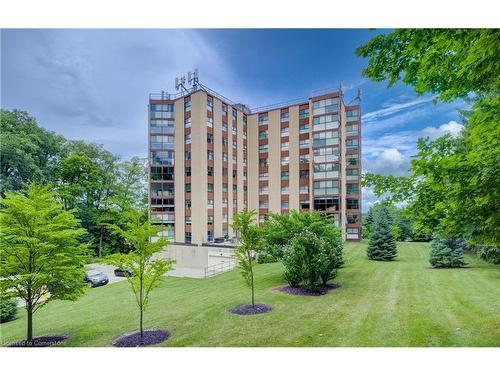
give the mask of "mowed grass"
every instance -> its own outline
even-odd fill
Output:
[[[290,296],[275,290],[286,283],[282,279],[282,265],[278,263],[256,266],[256,302],[272,305],[272,313],[254,316],[237,316],[226,311],[232,307],[249,302],[250,292],[244,285],[237,270],[205,280],[167,277],[163,285],[151,293],[151,301],[145,316],[145,326],[169,330],[173,336],[159,346],[460,346],[500,346],[500,267],[486,263],[472,256],[466,257],[470,267],[465,269],[430,269],[427,261],[429,245],[424,243],[399,243],[399,257],[394,262],[374,262],[365,258],[366,243],[347,243],[345,249],[345,265],[335,282],[342,286],[322,297]],[[108,346],[119,334],[138,329],[138,315],[134,297],[125,281],[91,290],[77,302],[55,301],[40,310],[34,317],[34,336],[67,332],[71,337],[63,346]],[[20,309],[18,319],[0,325],[1,345],[25,338],[26,322],[25,311]]]

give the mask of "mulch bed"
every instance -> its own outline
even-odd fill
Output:
[[[269,306],[264,304],[255,304],[254,306],[250,305],[241,305],[231,309],[229,311],[234,314],[243,315],[253,315],[266,313],[272,311],[272,307]]]
[[[42,336],[33,338],[33,340],[23,340],[15,342],[6,346],[10,347],[47,347],[52,345],[57,344],[69,338],[69,335],[53,335],[49,336]]]
[[[315,291],[310,291],[301,286],[297,287],[286,286],[276,289],[282,292],[292,295],[309,296],[320,296],[324,295],[332,290],[340,287],[340,285],[334,284],[328,284],[325,286],[321,286]]]
[[[118,347],[135,347],[152,345],[160,343],[166,340],[171,336],[169,332],[157,329],[150,329],[148,330],[144,330],[142,344],[141,343],[140,333],[141,332],[137,331],[126,333],[117,338],[112,344],[113,346]]]

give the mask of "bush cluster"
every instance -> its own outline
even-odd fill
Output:
[[[15,300],[13,299],[3,299],[3,297],[0,301],[0,323],[2,323],[10,321],[15,319],[17,314],[17,305]]]

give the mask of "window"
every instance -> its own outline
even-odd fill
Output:
[[[191,123],[192,123],[191,117],[189,117],[185,119],[185,128],[189,128],[191,127]]]
[[[222,220],[223,222],[227,222],[228,220],[228,216],[226,212],[224,215],[223,213]]]
[[[236,121],[237,119],[237,111],[233,109],[232,112],[232,119]]]
[[[227,177],[228,175],[228,168],[222,168],[222,175],[223,177]]]
[[[214,223],[214,217],[212,216],[208,216],[207,219],[207,224],[210,225]]]
[[[264,167],[268,166],[268,159],[266,158],[263,158],[259,159],[259,165],[260,167]]]
[[[281,201],[281,209],[287,210],[288,208],[289,210],[289,201]]]
[[[259,140],[269,139],[268,138],[268,131],[266,130],[262,131],[259,131]]]
[[[300,170],[299,174],[299,178],[302,179],[309,179],[309,170]]]
[[[151,104],[150,107],[150,119],[167,118],[174,118],[174,105],[172,104]]]
[[[268,186],[261,186],[263,187],[259,187],[259,194],[267,194],[269,193]]]
[[[262,215],[259,215],[259,222],[263,222],[267,221],[268,215],[264,215],[266,214]]]
[[[208,133],[207,136],[207,143],[209,144],[213,144],[214,138],[213,139],[213,134]]]
[[[286,128],[281,128],[281,135],[282,137],[287,136],[289,136],[289,127],[284,127]]]
[[[213,151],[207,151],[207,160],[214,160],[214,155]]]
[[[302,149],[309,148],[309,139],[303,139],[305,140],[300,140],[299,143],[299,148]]]
[[[222,131],[226,131],[226,133],[228,129],[227,124],[226,122],[222,122],[222,123],[221,127]]]
[[[234,153],[232,157],[233,163],[237,163],[237,157]]]
[[[305,124],[303,124],[299,125],[299,131],[301,134],[306,133],[310,132],[309,131],[309,124],[307,123]]]
[[[347,223],[350,224],[355,224],[359,223],[359,215],[357,214],[347,214]]]
[[[311,209],[310,208],[310,201],[308,200],[303,200],[299,201],[299,203],[300,209],[305,210]]]
[[[173,149],[174,147],[174,136],[172,135],[151,135],[150,137],[150,141],[151,149]]]
[[[346,113],[347,121],[354,121],[358,119],[359,115],[359,111],[357,110],[347,110]]]
[[[213,98],[208,96],[207,97],[207,111],[213,112]]]
[[[299,119],[309,118],[309,109],[300,109],[299,112]]]
[[[358,135],[359,131],[359,126],[356,124],[352,124],[354,125],[346,125],[346,134],[349,135]]]
[[[281,194],[285,195],[289,194],[289,186],[282,186],[281,189]]]
[[[337,112],[339,107],[339,99],[337,98],[328,98],[330,99],[326,99],[313,102],[313,107],[314,115],[324,114],[328,113]]]
[[[359,184],[357,183],[346,183],[346,194],[352,195],[356,195],[359,194]]]
[[[191,209],[191,200],[186,200],[185,203],[185,208],[187,209]]]
[[[185,151],[185,160],[191,160],[191,151]]]
[[[151,179],[154,180],[173,180],[174,178],[174,169],[173,167],[163,166],[152,166],[150,170],[151,172]]]
[[[151,183],[150,192],[152,198],[173,198],[174,196],[174,184],[172,183]],[[165,202],[161,202],[162,204]]]
[[[357,169],[346,169],[346,179],[349,180],[357,180],[359,175],[359,170]]]
[[[187,134],[186,136],[185,134],[185,144],[188,145],[186,144],[191,144],[191,134]]]
[[[259,148],[259,153],[267,153],[268,151],[268,145],[260,145]]]
[[[323,181],[314,181],[314,194],[317,195],[323,195],[338,194],[339,192],[339,181],[337,180],[325,180]]]
[[[346,157],[347,165],[350,166],[357,166],[359,163],[359,155],[357,154],[353,154],[351,155],[347,155]]]
[[[223,116],[227,116],[228,108],[226,104],[222,103],[221,102],[222,114]]]
[[[224,152],[223,151],[222,156],[223,161],[226,161],[227,163],[228,159],[228,154]]]
[[[208,166],[207,169],[207,176],[213,176],[214,171],[213,167]]]
[[[191,243],[192,239],[191,232],[185,232],[185,243]]]
[[[185,98],[184,107],[185,112],[191,111],[191,102],[190,97],[186,97],[188,98]]]
[[[155,133],[174,133],[174,121],[171,119],[154,119],[150,120],[150,130],[152,134]]]
[[[191,175],[191,167],[186,167],[185,170],[185,175],[186,177],[190,177]]]
[[[233,149],[236,149],[237,147],[237,140],[233,139],[232,144]]]
[[[227,147],[228,145],[228,138],[226,137],[222,137],[222,143],[223,147]]]
[[[346,142],[346,150],[349,151],[355,151],[359,149],[359,140],[357,139],[347,139]]]
[[[262,172],[264,173],[259,173],[259,181],[267,181],[268,179],[268,173],[266,172]]]
[[[151,151],[151,164],[170,165],[174,165],[174,151]]]
[[[338,119],[339,121],[338,115],[336,114],[332,114],[328,115],[325,115],[313,118],[313,130],[316,131],[334,129],[338,128],[339,124]]]
[[[289,163],[289,158],[288,156],[284,156],[282,157],[281,158],[281,165],[288,165]]]
[[[313,141],[313,146],[316,147],[321,147],[326,146],[335,145],[339,144],[339,132],[337,131],[326,131],[324,132],[314,133],[313,136],[314,140]]]
[[[268,114],[266,113],[264,114],[259,114],[258,119],[258,125],[267,124],[268,122]]]
[[[338,197],[326,198],[327,197],[323,198],[315,198],[314,201],[314,210],[325,211],[327,212],[338,211],[340,206],[340,201]]]
[[[245,113],[243,116],[243,123],[246,127],[247,123],[247,116]]]
[[[214,240],[214,236],[213,231],[207,231],[207,238],[208,242],[212,242]]]
[[[287,171],[283,171],[285,172],[281,172],[281,180],[288,180],[289,178],[289,172]]]
[[[233,184],[233,193],[236,193],[237,191],[237,185]]]
[[[213,128],[213,119],[212,117],[208,117],[207,120],[207,127],[212,128]]]
[[[282,112],[280,116],[280,121],[283,122],[289,121],[289,112]]]
[[[263,209],[267,209],[268,207],[268,201],[266,200],[261,200],[263,201],[259,201],[259,208]]]
[[[339,149],[338,147],[326,147],[324,148],[318,148],[314,149],[314,162],[318,163],[327,162],[338,161]]]
[[[223,183],[222,186],[222,191],[224,192],[228,192],[228,185],[227,183]]]
[[[314,178],[316,179],[333,178],[338,178],[339,174],[339,164],[333,163],[328,163],[324,164],[315,164],[314,167]]]
[[[299,163],[302,164],[308,164],[310,161],[310,155],[306,154],[307,155],[300,155],[299,158]]]
[[[191,184],[185,184],[185,191],[186,193],[190,193],[191,191]]]
[[[208,199],[207,202],[207,208],[209,209],[213,209],[214,207],[214,201],[212,199]]]
[[[346,201],[347,210],[348,209],[359,209],[359,200],[357,199],[352,199],[348,198]]]
[[[213,192],[214,190],[214,185],[212,183],[208,183],[207,186],[207,191],[209,192]]]
[[[300,185],[299,188],[299,193],[302,194],[309,194],[309,185]]]
[[[289,150],[289,142],[282,142],[281,145],[281,151],[285,151]]]

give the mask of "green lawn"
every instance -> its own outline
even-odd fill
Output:
[[[466,269],[437,270],[428,268],[428,244],[416,243],[398,243],[399,255],[395,262],[377,262],[366,260],[364,243],[348,243],[345,252],[346,264],[335,281],[342,287],[322,297],[289,296],[274,289],[285,284],[281,277],[282,267],[280,263],[260,265],[256,268],[256,301],[269,304],[275,309],[271,313],[255,316],[236,316],[226,311],[233,306],[249,302],[250,292],[244,285],[237,270],[205,280],[174,278],[167,278],[163,285],[152,292],[150,305],[145,317],[145,327],[157,327],[171,331],[172,337],[161,345],[168,346],[500,346],[500,266],[491,265],[472,257],[466,258],[471,267]],[[107,346],[118,334],[138,328],[136,305],[125,281],[116,284],[89,290],[85,296],[76,302],[55,301],[40,310],[34,317],[34,335],[69,333],[72,337],[64,344],[68,346]],[[25,311],[20,310],[19,318],[14,321],[0,325],[2,345],[25,337]]]

